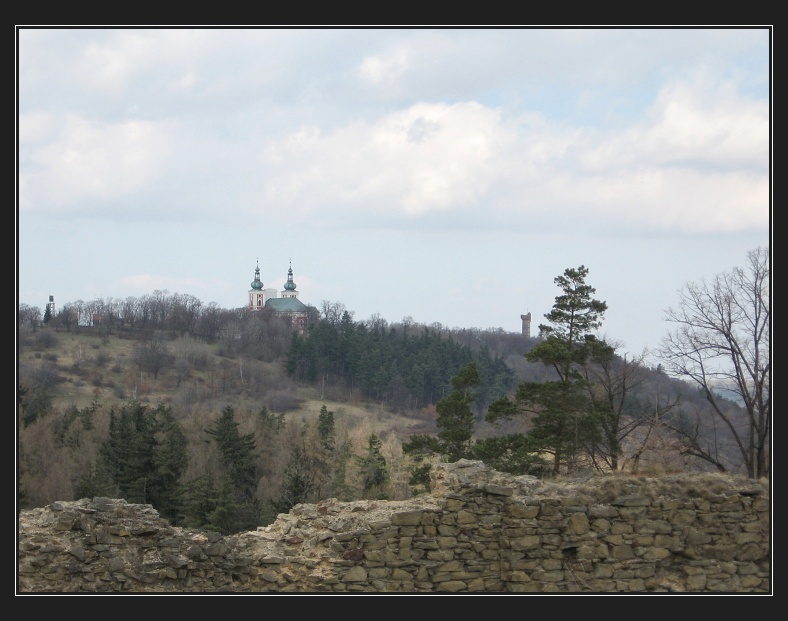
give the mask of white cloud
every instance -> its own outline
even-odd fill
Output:
[[[409,57],[407,49],[401,45],[390,50],[383,54],[368,57],[363,60],[359,68],[359,75],[362,80],[376,87],[385,86],[393,86],[398,81],[409,68]]]
[[[610,226],[653,230],[675,227],[683,231],[735,230],[765,225],[768,219],[768,103],[745,96],[740,84],[695,64],[663,87],[637,118],[634,107],[613,129],[552,120],[555,107],[531,98],[523,78],[538,62],[545,37],[565,39],[549,59],[567,75],[566,44],[590,54],[604,38],[598,31],[468,32],[457,38],[455,31],[406,31],[401,37],[387,36],[348,54],[342,71],[314,81],[312,58],[323,62],[329,48],[337,59],[343,47],[335,47],[340,34],[320,33],[320,37],[289,30],[238,30],[231,38],[220,30],[110,30],[86,43],[72,43],[69,69],[51,79],[74,82],[74,93],[65,99],[72,111],[67,117],[32,105],[20,119],[20,204],[22,209],[95,209],[97,205],[134,204],[143,218],[145,205],[178,217],[214,217],[220,204],[222,215],[283,217],[295,222],[345,224],[351,220],[392,227],[452,221],[452,225],[527,230],[538,228]],[[316,86],[345,84],[348,68],[383,98],[390,94],[386,108],[347,97],[370,95]],[[73,104],[86,100],[97,109],[112,101],[112,115],[104,121]],[[609,35],[637,50],[651,49],[641,37],[625,33]],[[24,74],[36,73],[46,58],[39,42]],[[480,74],[505,76],[515,90],[494,90],[503,78],[476,79]],[[588,96],[574,89],[564,100],[568,110]],[[416,93],[415,103],[389,107],[402,93]],[[521,53],[507,65],[499,55],[516,44]],[[637,101],[647,101],[648,89],[627,94]],[[174,194],[146,201],[166,185]],[[605,58],[618,58],[618,45],[606,48]],[[685,45],[697,45],[693,38],[678,37]],[[176,127],[168,115],[182,114]],[[447,86],[446,96],[429,96]],[[658,32],[648,39],[663,42]]]
[[[472,102],[454,105],[418,103],[402,111],[389,114],[373,122],[359,122],[325,134],[316,128],[303,128],[270,145],[265,153],[263,165],[270,168],[266,190],[269,198],[285,203],[345,203],[352,209],[363,209],[372,206],[385,206],[394,212],[415,215],[467,205],[479,198],[496,177],[496,158],[506,152],[511,133],[501,120],[499,112]]]
[[[600,175],[568,181],[566,187],[571,188],[563,198],[569,204],[582,205],[586,212],[584,220],[597,228],[624,229],[647,232],[673,231],[691,233],[729,232],[768,228],[768,180],[765,176],[743,172],[739,173],[707,172],[678,168],[653,168],[627,171],[618,175]],[[583,216],[578,209],[577,216]]]
[[[757,167],[764,171],[768,163],[769,113],[767,102],[747,100],[740,96],[730,83],[716,86],[685,82],[671,84],[661,91],[655,109],[656,122],[645,130],[641,139],[660,156],[663,161],[700,161],[724,167]]]
[[[51,138],[56,128],[56,122],[52,114],[45,112],[34,112],[32,113],[19,115],[19,141],[20,147],[24,149],[29,145],[35,145]]]
[[[71,79],[80,83],[94,92],[126,96],[133,81],[143,76],[149,78],[161,75],[175,87],[194,82],[193,65],[211,54],[212,44],[218,33],[209,30],[151,29],[115,31],[112,36],[86,44],[70,68]]]
[[[698,93],[694,83],[674,83],[663,90],[647,119],[623,131],[604,131],[550,124],[534,113],[515,119],[503,117],[502,111],[473,102],[452,105],[421,102],[369,122],[360,122],[323,133],[318,126],[303,128],[269,145],[262,164],[266,172],[266,199],[288,207],[288,214],[314,220],[325,206],[360,214],[379,211],[389,222],[399,216],[410,218],[441,212],[472,211],[477,222],[494,215],[503,226],[620,227],[637,230],[728,231],[766,226],[768,219],[768,119],[764,103],[737,97],[729,85],[704,86]]]
[[[70,115],[62,120],[53,141],[29,150],[28,157],[33,166],[20,174],[20,205],[24,208],[48,208],[73,209],[79,201],[96,199],[106,201],[118,199],[140,190],[164,172],[172,150],[171,139],[173,124],[166,121],[158,122],[134,120],[114,124],[96,123],[75,115]],[[20,143],[30,142],[36,133],[36,123],[28,122],[20,131]]]
[[[607,171],[625,167],[654,167],[663,165],[732,170],[744,168],[766,172],[768,164],[769,116],[768,102],[744,98],[730,82],[715,83],[700,70],[688,79],[671,82],[660,90],[657,100],[647,113],[643,121],[586,149],[581,161],[590,170]]]

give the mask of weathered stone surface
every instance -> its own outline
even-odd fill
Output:
[[[323,500],[316,505],[299,505],[267,527],[231,536],[171,527],[152,507],[109,498],[82,499],[19,512],[17,593],[292,592],[349,593],[358,592],[509,593],[602,592],[771,592],[769,483],[715,474],[659,477],[598,476],[548,482],[498,473],[479,462],[463,461],[434,468],[431,495],[396,502]]]

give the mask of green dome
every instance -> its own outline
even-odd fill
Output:
[[[259,264],[255,270],[255,277],[251,284],[251,288],[255,290],[262,290],[263,284],[260,279],[260,275]]]
[[[289,291],[293,291],[296,289],[296,285],[293,281],[293,272],[291,266],[288,271],[288,276],[287,281],[284,286],[285,290]]]

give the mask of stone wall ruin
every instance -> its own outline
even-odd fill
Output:
[[[628,593],[659,592],[770,593],[770,503],[768,483],[718,474],[678,475],[648,478],[615,475],[553,482],[508,475],[491,470],[481,462],[463,460],[433,468],[431,494],[404,501],[340,501],[330,498],[313,505],[299,505],[267,527],[231,536],[170,526],[152,507],[99,497],[19,511],[17,593],[402,593]]]

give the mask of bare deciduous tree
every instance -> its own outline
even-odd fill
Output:
[[[159,374],[163,369],[168,368],[174,361],[174,357],[169,351],[161,333],[156,333],[151,339],[139,341],[132,351],[132,358],[138,366],[140,371],[144,371],[153,375],[154,378],[158,378]]]
[[[343,314],[347,310],[344,304],[340,302],[331,302],[327,300],[322,300],[320,310],[322,320],[335,325],[339,324]]]
[[[644,398],[649,371],[644,365],[645,352],[632,358],[606,355],[593,359],[580,370],[587,384],[591,400],[599,424],[599,437],[589,450],[594,462],[604,464],[604,468],[614,471],[624,470],[631,462],[638,463],[638,453],[643,451],[650,434],[647,430],[640,447],[631,453],[626,447],[633,445],[629,439],[642,427],[648,428],[678,405],[678,397],[660,401],[658,394],[653,401]],[[607,342],[614,350],[621,346],[618,342]]]
[[[752,478],[768,477],[770,472],[771,388],[770,343],[770,249],[762,247],[747,253],[747,266],[716,275],[710,282],[688,283],[680,291],[679,306],[669,308],[665,314],[666,320],[678,326],[663,339],[660,355],[666,361],[669,372],[696,385],[702,392],[712,408],[734,439],[748,474]],[[746,413],[746,417],[736,417],[722,395],[733,394]]]
[[[41,322],[42,316],[41,310],[37,307],[33,307],[23,303],[18,304],[18,329],[28,328],[34,331],[36,330]]]

